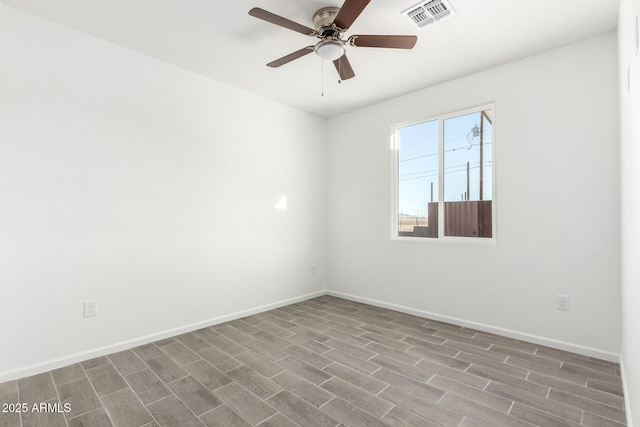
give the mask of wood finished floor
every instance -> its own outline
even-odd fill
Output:
[[[27,413],[0,413],[0,427],[57,426],[259,426],[263,427],[314,426],[530,426],[624,426],[625,420],[620,373],[617,364],[328,296],[318,298],[171,338],[23,379],[0,384],[0,403],[27,403]],[[62,412],[31,412],[33,402],[58,404]],[[71,411],[64,414],[64,404],[69,404]]]

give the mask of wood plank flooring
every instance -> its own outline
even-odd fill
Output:
[[[15,381],[0,384],[0,401],[6,412],[0,412],[0,427],[61,426],[171,426],[259,426],[263,427],[314,426],[456,426],[554,427],[559,426],[625,426],[625,415],[619,365],[550,348],[328,296],[324,296],[167,339]],[[27,410],[17,413],[15,403]]]

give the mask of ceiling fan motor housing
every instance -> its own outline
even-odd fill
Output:
[[[324,7],[315,12],[313,16],[313,22],[316,30],[321,36],[325,30],[336,28],[333,25],[334,20],[338,13],[341,8],[335,7]]]

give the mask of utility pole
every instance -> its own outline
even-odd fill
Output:
[[[466,201],[470,200],[469,199],[470,191],[470,163],[471,162],[467,161],[467,188],[466,186],[467,190],[465,193],[466,195]]]

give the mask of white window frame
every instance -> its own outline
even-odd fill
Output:
[[[391,156],[392,186],[391,239],[399,241],[426,242],[446,242],[482,244],[495,244],[497,235],[497,199],[496,184],[497,180],[496,161],[496,115],[495,102],[485,104],[427,118],[393,124],[391,130]],[[492,135],[492,148],[491,152],[492,168],[492,237],[477,237],[445,236],[444,203],[444,121],[448,119],[482,111],[490,108],[493,112]],[[438,237],[398,236],[399,199],[398,160],[399,146],[398,129],[431,121],[438,121],[438,164],[439,168],[438,183]]]

